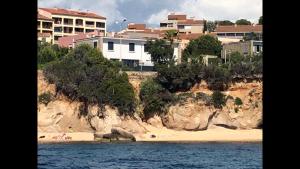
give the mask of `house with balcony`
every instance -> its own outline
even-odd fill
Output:
[[[52,28],[53,34],[53,41],[54,43],[58,43],[58,39],[61,37],[76,35],[81,33],[85,33],[94,32],[95,30],[103,33],[106,34],[106,18],[97,14],[89,12],[70,10],[58,8],[39,8],[38,11],[39,15],[49,18],[53,20],[53,24]]]
[[[38,14],[37,19],[38,19],[37,24],[37,30],[38,40],[50,43],[52,43],[53,39],[53,19],[50,18],[42,15]]]

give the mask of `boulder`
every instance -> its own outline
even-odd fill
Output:
[[[157,128],[163,128],[163,124],[161,118],[159,116],[155,115],[154,117],[148,119],[147,122],[149,124]]]
[[[116,128],[112,128],[111,130],[111,134],[116,135],[119,137],[124,137],[122,138],[130,139],[134,141],[136,140],[134,136],[132,136],[134,135],[121,128],[117,127]]]
[[[178,130],[203,130],[207,129],[209,119],[213,114],[213,110],[212,110],[208,107],[199,105],[194,103],[184,103],[183,107],[179,105],[172,106],[170,107],[168,112],[162,119],[163,124],[168,128]]]

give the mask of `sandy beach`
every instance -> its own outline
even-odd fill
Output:
[[[150,131],[145,134],[139,135],[135,135],[137,141],[155,142],[168,141],[178,141],[213,142],[213,141],[220,142],[258,142],[262,141],[262,129],[240,130],[234,130],[222,128],[220,127],[203,131],[178,131],[165,128],[159,129],[153,127]],[[82,132],[78,132],[74,133],[38,133],[38,142],[42,143],[43,142],[61,142],[84,141],[94,141],[94,133]]]

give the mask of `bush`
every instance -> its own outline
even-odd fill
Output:
[[[225,95],[219,91],[214,91],[212,95],[212,101],[215,108],[222,108],[226,103]]]
[[[235,100],[235,105],[239,105],[238,106],[243,104],[242,100],[238,97],[236,97]]]
[[[213,65],[208,65],[208,66],[204,68],[204,78],[206,81],[210,90],[218,90],[222,91],[227,89],[229,87],[229,83],[231,79],[230,74],[230,72],[225,68]]]
[[[155,115],[159,115],[166,112],[166,108],[168,104],[172,102],[174,98],[173,95],[154,80],[152,79],[147,79],[146,81],[142,82],[140,92],[140,98],[144,106],[143,116],[142,118],[147,120]]]
[[[234,109],[235,113],[238,113],[239,110],[236,106]]]
[[[169,66],[169,67],[165,65],[163,66],[158,67],[157,72],[158,70],[157,80],[163,87],[167,89],[171,92],[181,91],[185,91],[189,90],[192,86],[201,80],[201,74],[202,66],[198,64],[194,64],[182,63],[183,64]]]
[[[212,97],[202,92],[198,92],[197,94],[196,92],[196,99],[199,100],[203,100],[207,106],[211,105],[212,103]]]
[[[121,115],[133,115],[135,107],[135,100],[133,87],[131,85],[128,81],[127,73],[120,73],[116,64],[103,57],[102,53],[88,45],[83,44],[77,47],[60,60],[47,64],[44,71],[46,77],[50,83],[55,83],[57,91],[62,93],[72,100],[77,100],[83,102],[85,106],[97,104],[101,107],[106,104],[117,107]],[[86,111],[82,115],[86,116]],[[83,108],[83,110],[87,110],[87,108]]]
[[[49,92],[45,92],[47,93],[43,93],[38,96],[38,102],[46,105],[50,102],[51,102],[51,101],[53,97],[53,95]]]

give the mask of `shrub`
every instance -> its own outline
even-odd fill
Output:
[[[228,99],[234,100],[233,96],[229,95],[226,97],[226,100],[230,100]]]
[[[53,97],[53,95],[49,92],[45,92],[47,93],[43,93],[38,96],[38,102],[46,105],[50,102],[51,102],[51,101]]]
[[[196,92],[196,98],[197,100],[201,100],[205,102],[205,104],[209,106],[210,105],[212,104],[212,97],[202,92],[198,92],[197,94]]]
[[[157,68],[158,74],[156,79],[163,87],[167,89],[171,92],[181,91],[185,91],[189,90],[192,86],[201,80],[201,74],[202,66],[198,64],[194,64],[182,63],[183,64],[169,66],[169,67],[165,65],[164,66],[160,66]]]
[[[215,108],[222,108],[226,103],[225,95],[219,91],[214,91],[212,95],[212,101]]]
[[[238,106],[243,104],[242,100],[238,97],[236,97],[235,100],[235,105],[239,105]]]
[[[166,110],[167,104],[172,102],[174,98],[174,97],[169,91],[165,89],[153,79],[147,79],[146,81],[142,82],[140,92],[140,98],[144,106],[143,117],[141,118],[146,119],[147,119],[155,115],[155,114],[159,115],[166,112]]]

